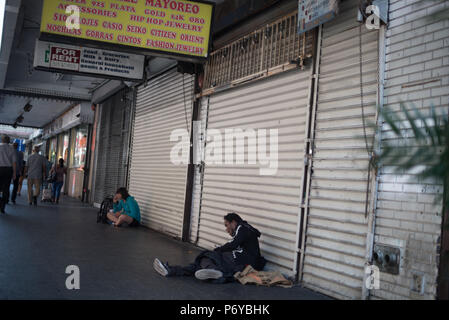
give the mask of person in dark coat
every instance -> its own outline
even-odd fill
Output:
[[[202,252],[198,255],[193,263],[187,266],[171,266],[167,263],[163,263],[157,258],[153,261],[153,266],[156,272],[165,277],[176,276],[194,276],[198,279],[203,280],[212,280],[217,283],[221,283],[234,281],[233,275],[237,272],[241,272],[247,265],[251,265],[255,270],[263,270],[266,260],[261,256],[258,238],[262,235],[259,231],[243,220],[240,216],[235,213],[228,213],[224,218],[224,224],[228,233],[233,237],[231,241],[211,251],[207,250]]]

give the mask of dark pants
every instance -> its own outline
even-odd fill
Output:
[[[13,168],[11,167],[0,167],[0,192],[2,192],[2,197],[0,201],[0,211],[4,211],[6,203],[8,202],[9,194],[9,190],[11,182],[13,172]]]
[[[52,185],[53,191],[52,189],[53,194],[53,198],[57,200],[59,200],[60,196],[61,189],[63,185],[63,181],[58,181],[60,182],[54,182]]]
[[[17,176],[15,180],[13,180],[13,189],[11,197],[11,201],[13,202],[17,201],[16,200],[18,189],[20,176]]]
[[[193,276],[195,272],[201,269],[211,269],[220,270],[220,268],[210,259],[206,257],[201,258],[201,259],[199,264],[195,263],[190,264],[187,266],[170,266],[170,271],[169,276]]]
[[[233,257],[231,252],[217,253],[212,253],[217,256],[220,256],[218,260],[212,255],[206,254],[206,256],[204,251],[196,258],[195,262],[186,266],[169,266],[169,276],[193,276],[195,272],[201,269],[214,269],[223,272],[225,276],[232,276],[235,271],[236,267]]]

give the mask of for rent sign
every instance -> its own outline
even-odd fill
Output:
[[[93,48],[46,42],[37,40],[35,50],[34,67],[43,70],[66,72],[73,72],[102,77],[107,76],[115,78],[135,80],[139,80],[143,79],[144,64],[145,56]]]
[[[51,69],[52,68],[70,70],[79,71],[81,54],[81,49],[70,49],[65,47],[59,46],[51,46],[50,58],[49,60]]]
[[[211,23],[214,3],[178,0],[44,0],[41,28],[41,33],[48,39],[48,35],[77,38],[78,44],[85,40],[92,44],[92,41],[106,43],[115,46],[121,46],[163,54],[173,54],[199,59],[208,57]],[[66,22],[77,21],[77,27],[72,27]]]

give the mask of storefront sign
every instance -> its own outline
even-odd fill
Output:
[[[298,33],[301,34],[335,18],[338,13],[339,0],[299,0],[298,15]]]
[[[41,41],[37,40],[36,43],[34,61],[34,67],[42,70],[76,72],[104,77],[106,76],[123,79],[134,79],[139,80],[143,79],[144,65],[145,57],[140,55],[90,48]]]
[[[166,0],[100,0],[96,1],[88,0],[44,0],[41,28],[42,35],[47,39],[49,35],[75,38],[80,45],[95,42],[107,43],[115,48],[124,47],[136,49],[148,53],[154,52],[165,55],[174,54],[183,57],[193,57],[197,59],[203,59],[208,57],[211,24],[214,6],[211,2],[202,1]],[[77,27],[73,27],[74,20],[80,23]]]

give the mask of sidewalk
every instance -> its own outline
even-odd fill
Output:
[[[325,296],[298,286],[289,289],[246,286],[235,283],[220,285],[201,282],[193,278],[164,278],[153,271],[152,264],[155,257],[173,264],[189,264],[200,250],[192,245],[181,242],[143,227],[135,229],[123,228],[115,228],[108,225],[95,223],[97,210],[65,196],[58,205],[39,203],[37,207],[27,205],[25,184],[21,196],[17,198],[17,205],[8,205],[6,209],[7,215],[0,215],[0,299],[188,299],[200,300],[215,299],[251,300],[274,299],[330,299]],[[67,265],[77,265],[80,269],[80,290],[67,290],[65,286],[67,276],[65,272]]]

